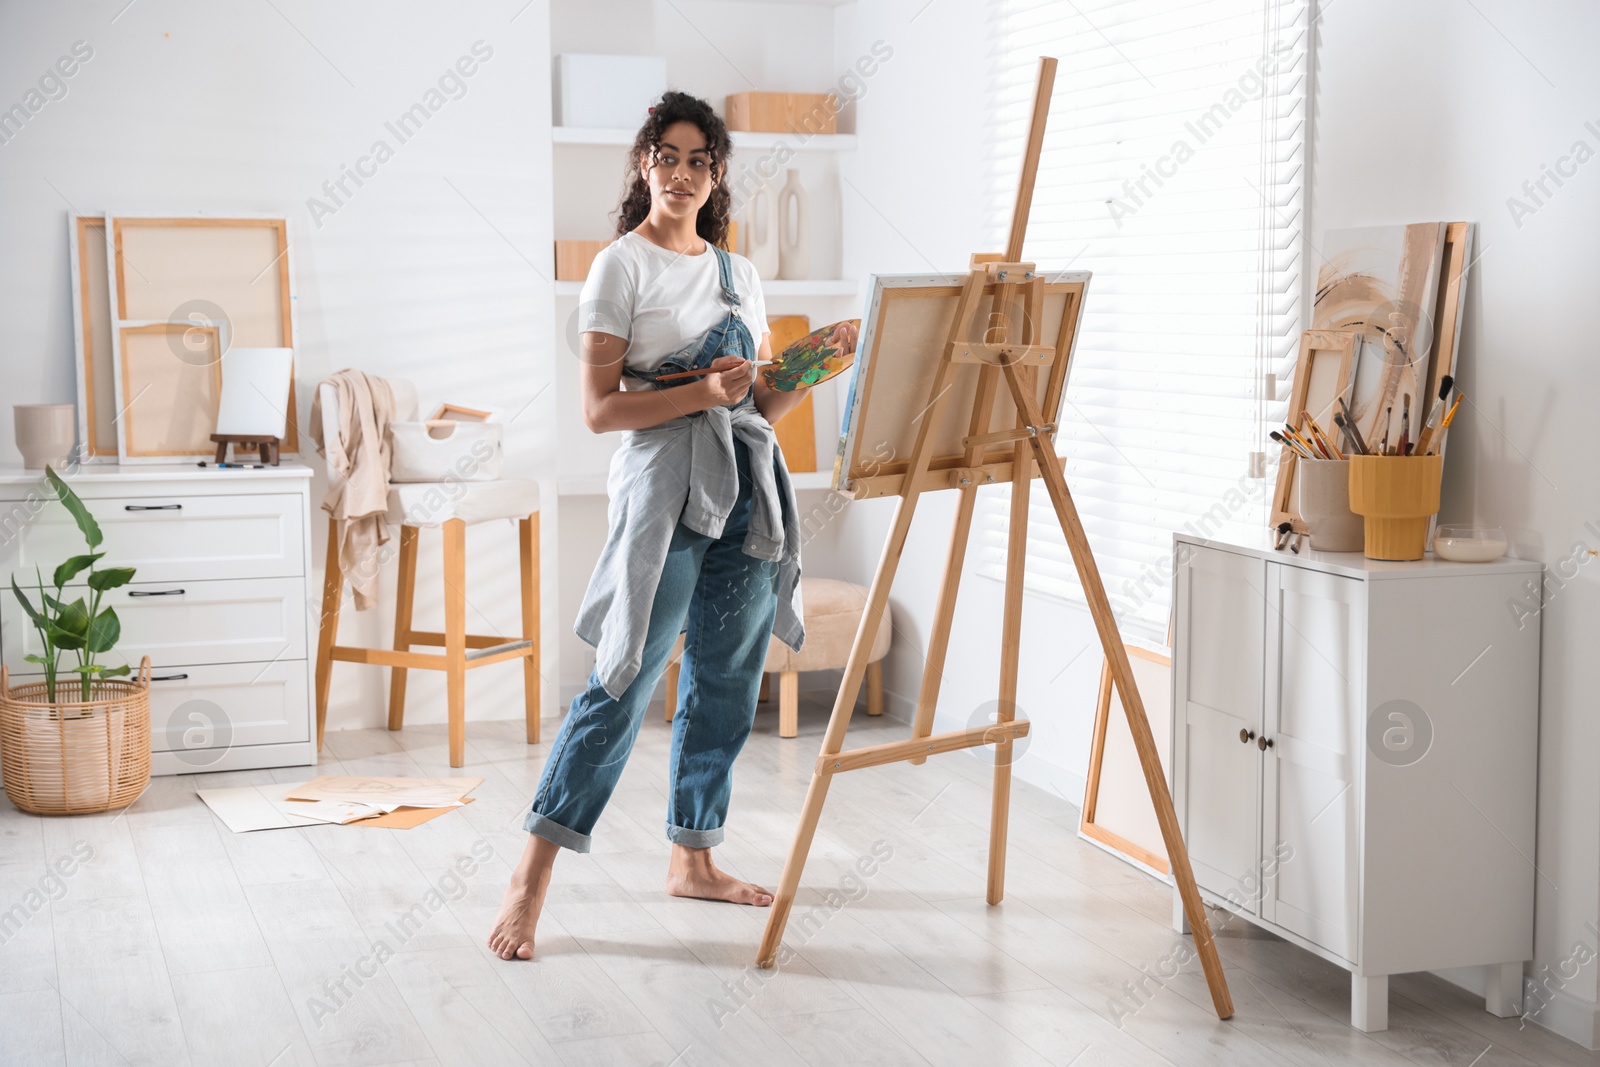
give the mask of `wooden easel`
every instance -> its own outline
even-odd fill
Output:
[[[1117,625],[1053,444],[1056,427],[1041,411],[1058,412],[1066,376],[1052,373],[1044,404],[1038,402],[1036,371],[1070,355],[1037,343],[1044,282],[1033,264],[1020,259],[1057,60],[1041,57],[1028,139],[1006,254],[974,254],[936,368],[901,489],[894,522],[880,559],[757,956],[758,966],[773,967],[830,783],[836,774],[896,762],[920,763],[928,755],[990,744],[996,747],[987,894],[990,905],[1002,901],[1014,741],[1028,733],[1029,722],[1015,719],[1029,490],[1033,477],[1042,477],[1058,517],[1126,713],[1181,896],[1219,1019],[1231,1017],[1233,1008],[1158,755]],[[843,742],[921,491],[947,486],[961,493],[911,738],[844,751]],[[1008,474],[1012,483],[997,722],[990,725],[931,735],[931,726],[978,486]],[[957,372],[975,364],[979,378],[964,444],[967,465],[942,472],[947,481],[929,478],[934,428]],[[1013,428],[990,432],[992,408],[1000,381],[1010,392],[1018,417]],[[981,339],[961,335],[983,296],[993,293],[992,313]],[[1009,314],[1020,300],[1025,311],[1021,339],[1008,338]],[[1005,462],[982,461],[991,445],[1011,443],[1012,454]]]

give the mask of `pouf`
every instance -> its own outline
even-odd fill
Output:
[[[770,643],[763,670],[779,673],[779,735],[784,738],[798,736],[798,672],[845,668],[865,609],[869,590],[865,587],[842,580],[801,577],[801,595],[804,612],[805,639],[798,653],[774,637]],[[892,629],[886,616],[880,623],[872,645],[865,677],[868,715],[881,715],[883,711],[881,662],[891,647]],[[670,722],[675,712],[682,645],[681,636],[666,675],[666,719]]]

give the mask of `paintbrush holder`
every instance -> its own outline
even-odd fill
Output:
[[[1430,519],[1438,511],[1442,476],[1442,455],[1406,456],[1357,455],[1350,457],[1348,490],[1351,510],[1364,516],[1364,553],[1367,558],[1383,560],[1418,560],[1424,556]]]
[[[1311,548],[1318,551],[1341,552],[1361,551],[1364,543],[1364,519],[1351,510],[1349,488],[1349,460],[1311,459],[1300,458],[1297,462],[1298,511],[1309,531]]]

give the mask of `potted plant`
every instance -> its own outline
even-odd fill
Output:
[[[7,795],[21,810],[52,814],[107,810],[131,803],[148,783],[150,773],[149,658],[143,658],[137,682],[117,680],[131,672],[129,665],[105,666],[96,657],[112,650],[121,635],[119,619],[111,606],[101,607],[104,594],[133,580],[134,567],[96,567],[103,557],[101,529],[78,495],[47,465],[47,479],[83,535],[89,551],[69,558],[54,568],[49,592],[37,567],[37,603],[30,599],[12,575],[12,589],[39,636],[42,653],[27,654],[26,660],[44,667],[44,681],[11,686],[7,669],[0,664],[0,766]],[[66,586],[84,573],[89,594],[67,601]],[[71,652],[77,663],[63,665],[62,656]],[[76,686],[61,674],[77,675]]]
[[[95,662],[95,656],[112,650],[120,636],[120,621],[112,607],[99,608],[104,592],[128,584],[135,574],[135,567],[94,568],[105,553],[94,551],[103,541],[102,531],[81,500],[53,468],[46,466],[46,476],[64,507],[72,515],[89,548],[89,553],[73,556],[56,567],[53,573],[54,596],[45,592],[42,576],[37,567],[39,603],[35,608],[12,575],[12,589],[37,630],[44,653],[26,655],[26,660],[44,666],[48,700],[56,702],[60,654],[70,651],[76,653],[77,663],[67,670],[79,676],[79,700],[89,701],[92,679],[129,675],[131,668],[126,664],[110,667]],[[66,584],[87,570],[88,604],[82,596],[67,604],[62,598]]]

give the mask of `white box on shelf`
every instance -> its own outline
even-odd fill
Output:
[[[554,93],[555,125],[566,127],[637,129],[647,117],[649,107],[667,88],[666,59],[658,56],[569,53],[557,54],[554,70]]]

